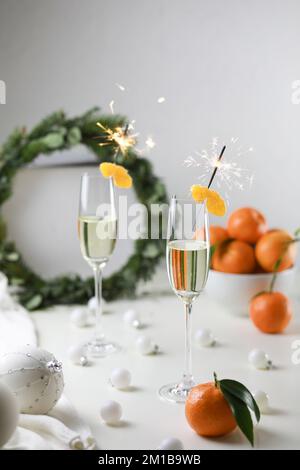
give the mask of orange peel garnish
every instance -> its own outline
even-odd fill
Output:
[[[200,185],[192,185],[191,190],[192,196],[195,201],[201,203],[205,201],[207,206],[207,210],[214,215],[219,216],[224,216],[226,212],[226,205],[224,200],[217,191],[208,188]]]
[[[109,178],[112,177],[114,182],[115,186],[126,189],[130,188],[132,185],[132,179],[128,172],[123,166],[108,162],[103,162],[105,163],[101,163],[99,167],[100,171],[105,178]]]

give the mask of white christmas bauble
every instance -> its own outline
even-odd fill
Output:
[[[78,344],[71,346],[68,350],[68,357],[73,364],[79,365],[86,366],[88,361],[87,356],[87,348],[86,344]]]
[[[183,444],[179,439],[171,437],[167,437],[169,438],[165,438],[161,443],[158,448],[158,450],[184,450],[184,448]]]
[[[115,401],[109,400],[102,406],[100,410],[100,414],[103,420],[104,421],[108,424],[116,424],[120,421],[122,414],[122,409],[121,405],[117,402]]]
[[[110,381],[113,387],[114,387],[121,390],[126,389],[130,386],[131,380],[131,375],[130,373],[127,369],[117,368],[112,371],[112,372],[110,376]]]
[[[255,367],[255,368],[264,370],[270,368],[271,362],[269,358],[265,352],[261,350],[257,349],[254,349],[249,353],[248,358],[249,363]]]
[[[133,328],[138,328],[141,326],[141,322],[139,314],[135,310],[131,309],[130,309],[126,311],[125,310],[123,317],[124,323],[128,326],[135,327]]]
[[[262,414],[267,412],[269,408],[269,398],[267,394],[263,391],[261,390],[259,390],[255,392],[254,391],[253,396],[257,404],[259,409]]]
[[[195,340],[197,344],[203,347],[209,347],[213,345],[215,341],[213,336],[210,330],[209,329],[201,328],[203,329],[198,329],[195,334]]]
[[[10,438],[14,432],[17,426],[19,417],[19,408],[16,396],[14,394],[5,384],[0,382],[0,448],[5,445]]]
[[[21,413],[38,414],[45,414],[51,410],[56,404],[62,393],[64,386],[62,366],[51,353],[31,345],[26,345],[21,347],[16,351],[7,353],[0,358],[0,377],[16,395],[19,405]]]
[[[137,337],[136,343],[136,347],[140,354],[144,355],[148,355],[153,353],[157,351],[158,348],[154,343],[151,338],[145,335],[144,335]]]
[[[88,318],[89,318],[87,309],[86,308],[78,307],[71,312],[70,317],[71,322],[78,327],[82,328],[83,327],[87,326],[88,322]]]

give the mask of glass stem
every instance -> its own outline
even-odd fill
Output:
[[[191,336],[191,322],[192,302],[184,302],[185,314],[185,368],[184,372],[183,381],[185,386],[189,387],[193,385],[192,366],[192,359]]]
[[[93,266],[95,285],[96,308],[95,315],[95,338],[96,342],[102,342],[104,338],[103,330],[102,325],[102,269],[101,265],[97,263]]]

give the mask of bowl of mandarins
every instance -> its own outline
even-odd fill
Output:
[[[226,228],[212,225],[210,229],[210,241],[212,249],[211,266],[206,291],[209,296],[220,303],[234,314],[241,315],[249,315],[249,302],[260,293],[271,293],[276,281],[276,290],[284,295],[288,295],[292,289],[295,275],[296,242],[298,239],[288,232],[280,229],[269,229],[264,215],[254,208],[245,207],[233,211],[229,217]]]

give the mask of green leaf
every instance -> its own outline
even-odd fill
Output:
[[[223,379],[219,381],[222,393],[224,390],[239,399],[247,405],[255,414],[258,423],[260,419],[260,412],[257,404],[253,396],[249,390],[241,383],[237,381],[228,379]]]
[[[54,149],[58,148],[62,146],[64,142],[64,138],[62,134],[60,133],[51,133],[49,134],[41,139],[41,140],[43,143],[49,149]]]
[[[25,307],[29,310],[33,310],[37,308],[37,307],[41,305],[43,299],[41,295],[39,294],[35,294],[30,300],[26,302]]]
[[[155,258],[159,255],[160,251],[158,247],[155,243],[149,243],[146,247],[143,253],[143,257],[148,258]]]
[[[253,424],[250,412],[246,404],[234,395],[230,393],[225,389],[223,389],[220,383],[221,390],[233,413],[236,420],[238,426],[245,436],[248,439],[252,446],[254,445],[254,441]]]
[[[13,262],[18,261],[19,257],[19,254],[15,252],[14,252],[7,254],[5,257],[7,261]]]
[[[67,138],[68,143],[70,146],[74,146],[81,142],[81,138],[82,138],[80,129],[77,127],[72,127],[68,133]]]

